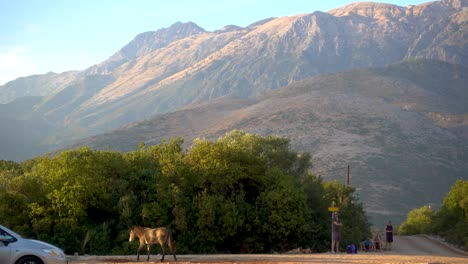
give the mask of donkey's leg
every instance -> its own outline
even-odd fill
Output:
[[[163,256],[162,257],[161,262],[164,261],[165,255],[165,243],[160,243],[161,249],[162,247],[162,252]]]
[[[149,261],[150,255],[150,244],[147,244],[147,261]]]
[[[141,243],[137,250],[137,261],[139,261],[140,253],[140,251],[143,246]]]
[[[169,237],[168,241],[168,245],[170,249],[173,254],[175,262],[176,261],[177,261],[176,255],[176,251],[174,246],[172,242],[172,237]]]

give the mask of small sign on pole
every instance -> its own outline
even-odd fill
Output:
[[[333,212],[338,212],[339,211],[339,207],[330,207],[329,206],[328,211]]]

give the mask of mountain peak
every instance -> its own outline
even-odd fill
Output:
[[[176,22],[167,28],[162,28],[155,31],[151,31],[142,33],[138,35],[126,46],[122,50],[127,53],[127,58],[137,57],[154,50],[165,46],[172,42],[189,36],[199,34],[207,31],[190,21],[185,23],[181,22]]]
[[[185,33],[188,35],[192,35],[194,33],[206,32],[205,31],[204,29],[193,22],[192,21],[184,22],[180,22],[180,21],[174,23],[166,29],[167,31],[177,31],[174,33],[178,33],[177,32],[182,34]],[[165,29],[159,29],[161,30],[165,30]]]
[[[243,29],[244,28],[236,25],[227,25],[225,26],[224,27],[220,29],[215,31],[215,33],[222,33],[227,32],[238,31]]]
[[[399,17],[405,15],[405,8],[396,5],[383,3],[367,2],[357,2],[341,7],[330,10],[328,13],[334,16],[339,17],[345,16],[356,15],[364,17],[373,18],[379,20],[391,20],[392,18]]]
[[[107,60],[95,66],[90,67],[86,72],[87,75],[102,74],[108,74],[124,63],[133,60],[150,52],[164,47],[173,42],[189,36],[199,34],[207,31],[190,21],[188,22],[177,22],[166,28],[162,28],[155,31],[149,31],[139,34],[130,42]]]

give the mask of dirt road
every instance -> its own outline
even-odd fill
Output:
[[[468,257],[468,252],[463,251],[452,246],[446,243],[441,241],[424,235],[418,236],[395,236],[395,242],[392,250],[399,254],[414,255],[424,255],[447,256],[462,256]]]
[[[395,236],[395,240],[391,251],[363,252],[358,252],[358,254],[347,254],[343,253],[339,254],[324,253],[314,254],[231,254],[209,255],[177,255],[177,263],[185,263],[189,264],[198,263],[207,263],[212,264],[217,263],[230,264],[228,263],[257,264],[272,263],[270,264],[317,263],[344,264],[346,263],[355,264],[355,263],[370,264],[390,263],[419,264],[425,263],[430,264],[468,264],[468,252],[462,251],[436,239],[426,236]],[[136,263],[136,255],[131,256],[91,256],[71,257],[70,264],[86,264],[90,263],[101,264],[109,264],[114,263],[125,264]],[[161,255],[150,255],[150,262],[146,262],[146,255],[140,256],[140,262],[149,263],[160,263]],[[166,255],[165,261],[174,263],[173,255]]]

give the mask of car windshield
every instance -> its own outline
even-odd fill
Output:
[[[18,236],[20,236],[19,235],[8,229],[2,226],[0,226],[0,241],[10,241],[15,239],[15,235]]]

